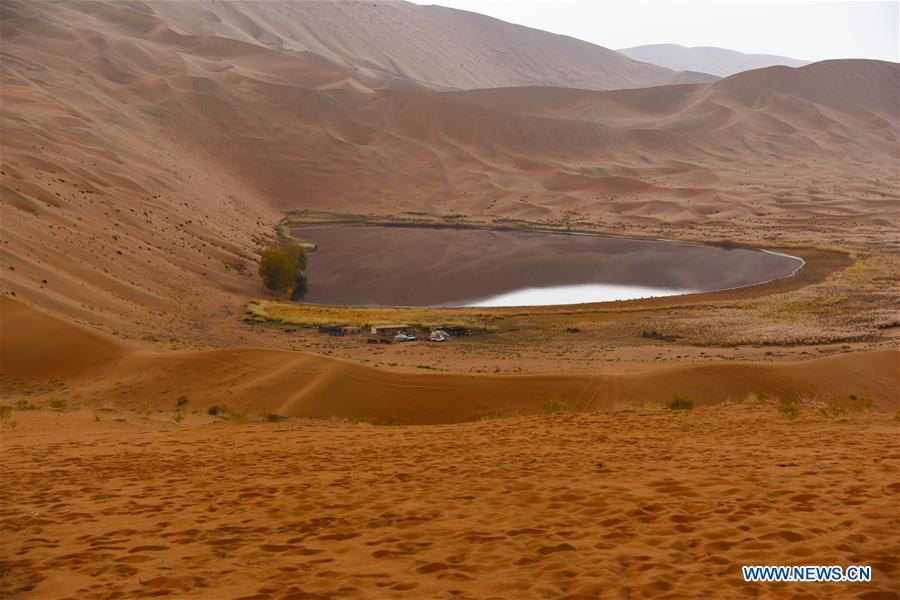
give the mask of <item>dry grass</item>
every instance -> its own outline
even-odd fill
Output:
[[[900,288],[896,285],[900,271],[900,256],[855,254],[853,264],[847,268],[833,273],[822,282],[789,292],[725,305],[708,307],[704,312],[696,311],[668,323],[665,331],[679,336],[689,343],[704,345],[737,345],[748,344],[781,345],[833,343],[873,339],[881,329],[894,325],[900,312]]]
[[[442,326],[456,326],[492,330],[491,322],[499,318],[499,313],[477,309],[453,308],[443,308],[345,307],[302,304],[273,300],[261,300],[248,303],[246,321],[271,322],[289,325],[315,327],[334,324],[362,327],[372,325],[396,323],[404,323],[416,327],[428,328]]]

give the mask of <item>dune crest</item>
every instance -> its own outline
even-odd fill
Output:
[[[250,348],[237,348],[192,352],[160,353],[128,345],[3,298],[2,313],[3,376],[17,380],[43,381],[63,379],[73,392],[96,403],[112,402],[137,408],[148,402],[165,407],[181,395],[191,398],[191,409],[203,409],[214,404],[250,413],[274,412],[294,417],[366,419],[383,424],[432,424],[465,422],[495,415],[540,412],[547,401],[555,398],[580,411],[667,402],[676,394],[688,394],[700,404],[716,404],[728,399],[739,400],[756,391],[789,398],[799,394],[845,397],[851,394],[868,396],[882,409],[894,408],[900,391],[900,352],[895,350],[846,354],[799,362],[706,364],[649,367],[632,373],[600,372],[592,375],[565,373],[533,375],[475,375],[387,371],[314,354]],[[35,333],[59,341],[52,354],[25,340]]]

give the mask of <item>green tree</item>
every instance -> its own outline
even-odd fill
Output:
[[[265,287],[281,294],[294,286],[299,269],[296,259],[292,259],[282,248],[272,245],[263,250],[260,257],[259,274],[263,281]]]
[[[296,277],[295,284],[291,296],[291,300],[296,301],[300,301],[304,299],[308,291],[308,286],[306,276],[301,270]]]
[[[289,241],[282,245],[286,254],[292,263],[296,264],[300,272],[305,271],[307,266],[307,256],[304,248],[300,244],[293,240]]]
[[[304,273],[307,265],[307,256],[304,248],[294,240],[286,240],[278,244],[269,245],[261,254],[259,269],[259,274],[267,288],[278,293],[291,292],[291,299],[296,300],[302,299],[307,291],[307,285],[306,278]]]

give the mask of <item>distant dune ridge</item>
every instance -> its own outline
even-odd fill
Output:
[[[539,222],[587,220],[621,229],[717,223],[740,228],[809,222],[838,237],[849,227],[883,226],[897,221],[898,64],[863,60],[827,61],[796,69],[774,66],[707,83],[656,86],[681,79],[670,70],[635,62],[600,47],[460,11],[399,3],[21,2],[2,2],[2,211],[4,292],[78,319],[144,335],[174,330],[215,340],[214,321],[240,310],[245,297],[260,293],[255,273],[256,243],[286,211],[304,209],[393,216],[405,211]],[[650,87],[601,91],[562,86],[586,87]]]
[[[767,54],[749,54],[727,49],[714,47],[687,47],[675,44],[652,44],[622,49],[617,51],[633,59],[675,70],[699,72],[725,77],[744,71],[775,66],[801,67],[811,63],[808,61]]]
[[[210,3],[151,1],[139,10],[156,12],[177,29],[196,34],[219,36],[282,51],[306,53],[365,85],[376,87],[419,87],[435,89],[464,89],[534,85],[596,89],[614,89],[709,81],[716,78],[703,73],[685,73],[628,59],[617,52],[577,39],[516,25],[476,13],[437,6],[424,6],[406,2],[301,1],[231,2]]]

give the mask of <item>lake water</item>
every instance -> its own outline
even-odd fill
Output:
[[[309,291],[305,301],[313,303],[358,306],[528,306],[574,304],[643,298],[740,287],[789,276],[803,264],[799,258],[749,249],[735,249],[681,242],[566,233],[480,229],[351,225],[317,225],[295,228],[292,233],[300,239],[316,242],[318,249],[310,254],[308,271]]]

